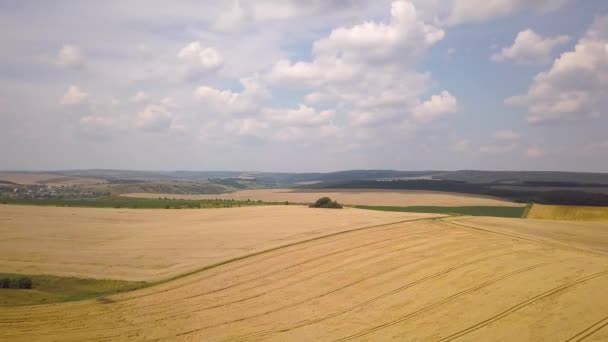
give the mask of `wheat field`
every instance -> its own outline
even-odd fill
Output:
[[[418,341],[600,341],[608,339],[608,297],[604,294],[608,281],[608,228],[606,224],[579,223],[564,235],[569,223],[531,220],[463,217],[439,218],[435,217],[360,229],[296,244],[243,259],[151,287],[98,300],[14,308],[0,311],[0,339],[10,341],[43,341],[54,340],[77,341],[138,340],[171,341],[248,341],[252,340],[301,341],[397,340]]]
[[[557,205],[549,205],[533,204],[526,217],[532,219],[557,220],[603,222],[608,221],[608,207],[571,206]]]
[[[166,197],[180,199],[226,199],[245,200],[249,199],[270,202],[312,203],[321,197],[328,196],[343,204],[354,205],[397,206],[524,206],[521,204],[491,197],[467,194],[427,191],[391,190],[380,190],[358,189],[354,190],[342,189],[304,190],[282,189],[254,189],[250,190],[242,190],[230,193],[214,195],[186,195],[142,193],[133,193],[122,195],[131,197],[150,198]]]

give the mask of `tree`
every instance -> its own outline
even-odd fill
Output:
[[[336,201],[332,201],[331,198],[327,197],[323,197],[318,199],[315,203],[311,204],[310,207],[315,208],[327,208],[340,209],[344,207]]]

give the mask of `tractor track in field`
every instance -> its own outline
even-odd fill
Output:
[[[477,323],[457,332],[443,338],[437,341],[438,342],[452,341],[495,322],[507,316],[512,313],[522,309],[559,292],[564,291],[584,282],[608,275],[608,271],[604,271],[602,272],[598,272],[578,279],[538,294],[503,311],[495,315]]]

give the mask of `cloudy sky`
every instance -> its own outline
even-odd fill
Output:
[[[608,0],[434,0],[382,1],[336,0],[226,1],[144,1],[0,1],[0,169],[119,168],[123,169],[194,170],[322,171],[382,168],[411,170],[430,169],[567,170],[608,172]]]

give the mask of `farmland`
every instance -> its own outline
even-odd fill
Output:
[[[522,207],[496,206],[476,206],[454,207],[432,206],[417,206],[405,207],[383,206],[356,206],[356,208],[362,209],[386,211],[397,212],[437,213],[435,214],[456,215],[485,216],[519,218],[524,215],[526,208]]]
[[[608,329],[602,329],[607,321],[605,308],[608,303],[604,290],[608,283],[608,237],[606,224],[564,222],[548,225],[544,221],[498,218],[455,217],[415,220],[356,230],[320,238],[255,255],[139,290],[110,296],[103,303],[96,300],[12,308],[0,313],[0,340],[103,340],[112,339],[145,340],[332,340],[336,341],[397,339],[433,341],[470,340],[537,340],[553,341],[586,336],[590,340],[606,340]],[[262,210],[266,207],[217,210],[217,211]],[[391,214],[386,212],[364,211],[368,213]],[[166,241],[165,246],[173,245],[176,241]],[[330,211],[334,215],[342,211]],[[562,234],[569,229],[570,235]]]
[[[350,205],[403,206],[508,206],[515,207],[524,205],[505,200],[484,196],[465,194],[428,191],[389,190],[341,189],[306,190],[280,189],[253,189],[251,190],[244,190],[218,195],[179,195],[140,193],[132,193],[124,196],[145,198],[170,197],[195,200],[221,198],[219,199],[252,200],[259,200],[271,202],[278,202],[287,201],[295,203],[311,203],[320,197],[328,196],[342,203]]]
[[[596,207],[574,206],[546,205],[534,204],[528,213],[527,218],[534,219],[557,220],[580,221],[598,221],[596,222],[608,221],[608,207]]]
[[[363,227],[429,216],[425,214],[390,213],[353,209],[345,209],[330,213],[324,210],[316,210],[298,206],[271,206],[190,210],[88,208],[0,205],[0,248],[3,252],[0,258],[0,273],[47,274],[100,279],[104,278],[137,281],[158,281],[193,271],[224,260],[315,237]]]

